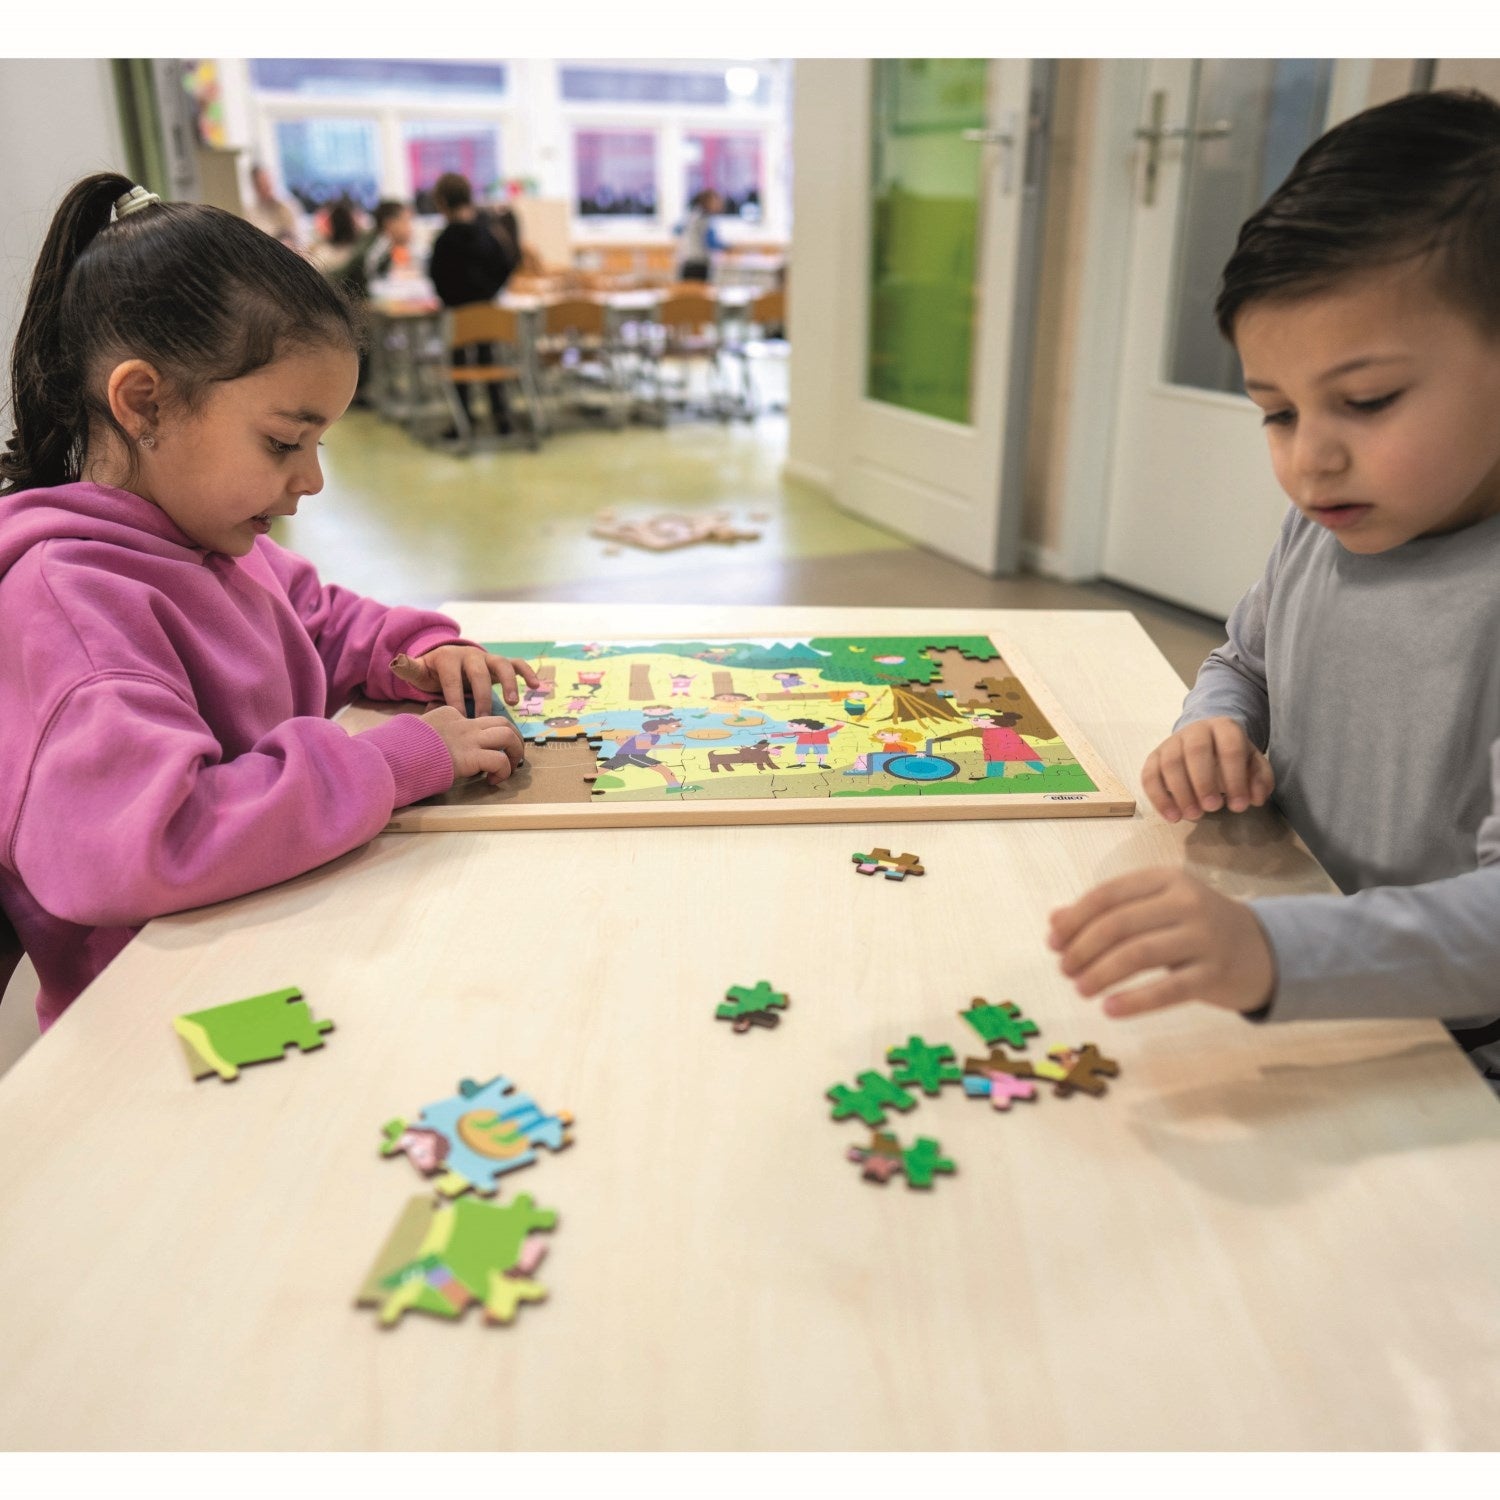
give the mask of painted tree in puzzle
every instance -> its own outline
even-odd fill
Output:
[[[549,762],[591,760],[591,798],[621,801],[1003,795],[1021,793],[1087,793],[1098,789],[986,636],[935,639],[920,637],[817,637],[777,640],[646,642],[501,642],[487,649],[531,661],[542,683],[524,693],[513,715],[543,774]]]

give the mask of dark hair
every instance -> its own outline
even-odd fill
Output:
[[[1242,226],[1235,249],[1223,271],[1214,313],[1221,333],[1232,341],[1235,321],[1246,304],[1260,299],[1295,297],[1326,288],[1351,274],[1421,256],[1430,257],[1435,289],[1488,329],[1500,327],[1500,279],[1494,272],[1500,249],[1500,103],[1475,90],[1445,90],[1406,96],[1366,110],[1332,128],[1305,150],[1284,182]]]
[[[103,172],[78,181],[62,200],[44,239],[16,336],[11,361],[14,431],[0,460],[0,493],[61,484],[80,477],[91,433],[104,423],[130,442],[109,408],[103,389],[104,363],[136,357],[152,362],[167,381],[173,396],[192,410],[211,384],[236,380],[270,364],[290,348],[331,344],[360,349],[359,314],[308,262],[272,236],[228,212],[202,204],[152,203],[112,222],[113,203],[133,186],[125,176]]]
[[[384,231],[387,225],[408,211],[408,205],[401,200],[380,200],[373,213],[373,222],[377,231]]]
[[[330,244],[338,246],[355,244],[359,234],[354,205],[348,197],[343,197],[332,204],[328,216],[328,239]]]
[[[450,209],[463,207],[471,204],[473,200],[471,183],[462,173],[448,172],[439,176],[432,189],[434,199],[440,209]]]

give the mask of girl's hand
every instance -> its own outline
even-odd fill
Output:
[[[441,693],[445,703],[462,713],[466,683],[474,701],[476,713],[487,712],[491,699],[491,682],[499,682],[506,704],[518,703],[517,674],[532,688],[540,686],[540,679],[525,661],[500,657],[473,646],[453,644],[437,647],[415,660],[401,653],[392,663],[392,671],[398,677],[425,692]]]
[[[1102,884],[1074,904],[1051,913],[1049,945],[1060,954],[1060,967],[1085,998],[1119,985],[1146,969],[1166,968],[1166,976],[1126,992],[1105,995],[1103,1011],[1113,1017],[1128,1017],[1191,999],[1243,1013],[1257,1009],[1273,997],[1276,979],[1274,954],[1250,907],[1216,892],[1196,878],[1178,869],[1141,870]]]
[[[1268,758],[1251,743],[1241,723],[1225,716],[1193,722],[1168,738],[1147,756],[1142,772],[1142,787],[1153,806],[1168,822],[1199,819],[1204,813],[1216,811],[1226,804],[1230,811],[1239,812],[1265,804],[1274,790],[1275,778]]]
[[[432,709],[421,717],[442,736],[453,762],[456,782],[484,773],[492,786],[508,778],[524,761],[524,744],[510,720],[497,716],[465,717],[461,710],[446,705]]]

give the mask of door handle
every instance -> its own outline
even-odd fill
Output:
[[[1146,206],[1154,205],[1162,142],[1169,139],[1210,139],[1226,137],[1232,133],[1232,121],[1222,119],[1205,126],[1195,127],[1183,124],[1169,125],[1165,123],[1167,96],[1165,90],[1154,90],[1151,96],[1151,124],[1137,127],[1133,136],[1148,143],[1146,156],[1143,201]]]
[[[994,145],[1003,148],[1000,186],[1002,194],[1008,194],[1013,190],[1015,153],[1017,138],[1014,129],[969,128],[961,132],[962,138],[967,141],[984,145]]]

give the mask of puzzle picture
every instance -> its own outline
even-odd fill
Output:
[[[541,680],[509,711],[526,744],[526,763],[497,788],[480,779],[397,813],[389,827],[396,831],[507,826],[585,826],[597,822],[648,824],[775,821],[820,822],[1076,815],[1129,816],[1136,805],[1032,672],[985,635],[945,637],[820,637],[678,641],[487,641],[488,651],[529,661]]]

